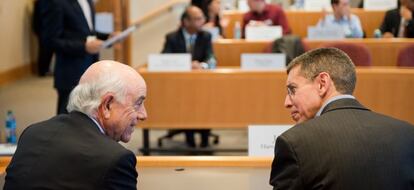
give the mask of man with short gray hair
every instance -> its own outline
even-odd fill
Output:
[[[275,190],[286,189],[294,190],[303,189],[361,190],[372,189],[379,190],[400,189],[414,189],[414,126],[406,122],[373,112],[361,105],[352,95],[356,85],[356,76],[355,67],[350,58],[341,50],[334,48],[324,48],[311,51],[296,58],[288,65],[287,70],[288,75],[286,84],[288,92],[285,99],[285,106],[290,112],[292,118],[297,124],[277,138],[275,149],[275,157],[272,164],[270,183]]]
[[[144,101],[146,97],[146,84],[142,77],[131,67],[114,61],[100,61],[90,66],[82,76],[79,83],[71,93],[68,106],[69,114],[62,114],[45,121],[29,126],[21,135],[17,149],[7,170],[4,189],[100,189],[136,189],[137,183],[136,158],[134,154],[118,143],[117,141],[128,142],[135,127],[139,121],[146,119],[147,115],[144,105]]]

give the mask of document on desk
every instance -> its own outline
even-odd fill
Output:
[[[363,8],[366,10],[388,10],[397,8],[398,4],[397,0],[364,0],[363,4]]]
[[[246,26],[246,40],[274,40],[283,36],[283,31],[281,26]]]
[[[102,49],[107,48],[113,45],[113,44],[122,40],[129,36],[129,35],[137,29],[137,27],[138,26],[134,25],[127,28],[127,29],[123,31],[119,34],[113,37],[108,39],[105,41],[104,42],[102,46]]]

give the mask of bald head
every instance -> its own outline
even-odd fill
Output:
[[[188,7],[187,7],[181,17],[182,26],[187,32],[192,33],[190,34],[196,33],[201,30],[203,25],[205,22],[205,18],[204,14],[201,9],[195,6],[190,6]]]
[[[144,120],[147,117],[144,105],[144,101],[146,97],[146,85],[144,80],[134,69],[127,65],[114,61],[105,60],[95,63],[88,68],[82,76],[79,83],[72,92],[69,99],[68,107],[68,111],[79,111],[97,120],[97,121],[103,129],[106,135],[117,141],[128,142],[135,127],[140,120]]]

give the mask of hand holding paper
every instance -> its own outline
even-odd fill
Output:
[[[113,44],[118,42],[124,39],[138,28],[136,27],[138,26],[134,25],[127,28],[127,29],[119,33],[119,34],[112,37],[111,37],[105,41],[104,42],[102,45],[102,49],[107,48],[113,45]]]

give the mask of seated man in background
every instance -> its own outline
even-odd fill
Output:
[[[263,25],[272,26],[279,25],[281,26],[283,31],[283,35],[290,34],[291,32],[286,16],[283,10],[280,6],[266,3],[265,0],[248,0],[248,5],[250,9],[250,11],[244,14],[243,17],[243,37],[245,34],[245,28],[247,25],[252,26],[265,26]]]
[[[308,52],[294,59],[287,67],[287,93],[284,105],[290,112],[292,118],[297,124],[277,138],[275,148],[275,156],[273,161],[270,179],[270,184],[276,189],[325,189],[364,190],[368,189],[383,190],[395,189],[402,190],[413,189],[414,159],[414,125],[371,111],[362,105],[352,96],[357,82],[355,67],[350,58],[341,50],[334,48],[323,48]]]
[[[357,16],[351,13],[351,9],[350,5],[349,0],[331,0],[331,5],[333,10],[333,14],[327,14],[323,17],[325,18],[320,19],[317,25],[317,26],[322,27],[335,27],[339,26],[343,28],[346,37],[349,38],[361,38],[363,37],[363,33],[360,20]]]
[[[190,53],[192,56],[192,65],[193,69],[200,69],[205,68],[206,63],[211,56],[213,56],[211,34],[208,32],[201,30],[205,22],[205,18],[203,13],[201,9],[195,6],[188,6],[185,10],[181,17],[181,25],[178,30],[167,34],[166,39],[162,53]],[[194,136],[194,132],[199,132],[201,135],[201,142],[200,147],[206,147],[210,145],[208,139],[211,130],[184,130],[186,137],[186,142],[189,147],[196,147]],[[175,133],[174,130],[168,132],[171,133]]]
[[[202,69],[203,63],[207,62],[210,57],[213,53],[212,49],[211,34],[207,32],[202,30],[202,28],[205,22],[205,17],[201,9],[195,6],[189,6],[184,12],[181,17],[181,24],[178,30],[171,32],[166,35],[166,40],[163,48],[162,53],[191,53],[193,62],[192,65],[193,69]]]
[[[4,189],[97,189],[136,189],[137,185],[136,157],[134,153],[120,145],[117,141],[128,142],[134,129],[139,121],[146,119],[146,111],[143,103],[146,96],[146,84],[142,77],[131,67],[114,61],[101,61],[90,66],[82,76],[79,83],[71,93],[67,109],[70,113],[56,116],[48,120],[29,126],[21,135],[16,151],[6,172]]]
[[[414,36],[414,22],[412,18],[412,12],[414,9],[414,1],[412,0],[400,0],[399,3],[400,3],[400,7],[395,9],[390,10],[386,12],[384,19],[380,28],[382,35],[382,37],[387,38],[398,37],[402,37],[413,38]]]

